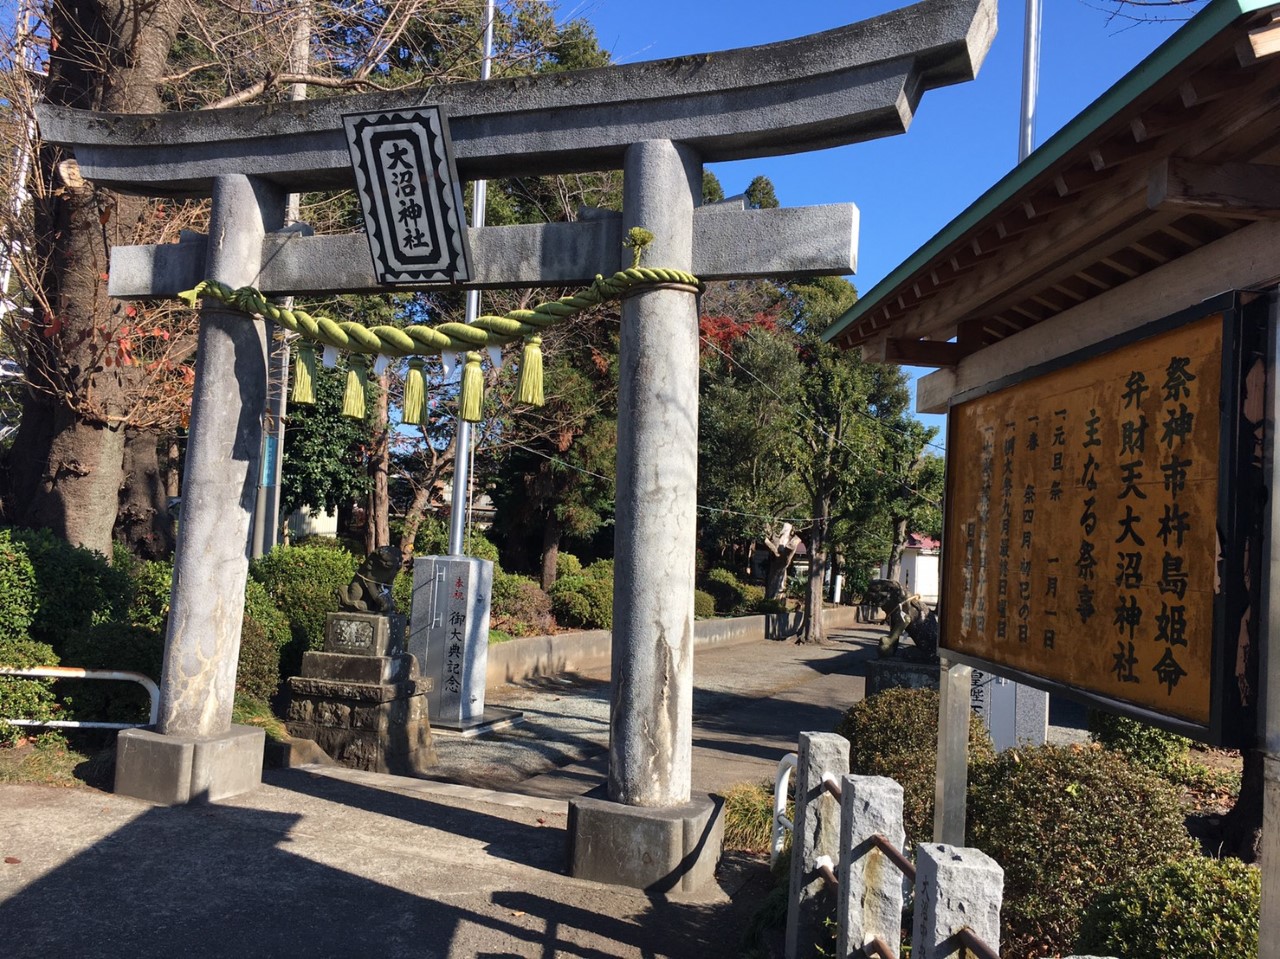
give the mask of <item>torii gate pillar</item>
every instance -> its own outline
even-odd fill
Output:
[[[248,562],[248,530],[255,501],[267,383],[267,348],[264,323],[250,320],[212,300],[206,300],[201,313],[188,446],[183,475],[184,504],[173,573],[174,582],[160,689],[157,731],[125,730],[118,736],[115,792],[166,804],[219,800],[246,791],[261,782],[264,731],[231,723]],[[215,178],[205,275],[235,288],[257,282],[265,235],[282,227],[286,201],[280,189],[242,174],[225,174]]]
[[[693,657],[699,350],[697,299],[690,291],[660,288],[625,299],[622,309],[616,485],[616,524],[609,772],[606,799],[597,792],[569,803],[570,870],[573,876],[658,891],[699,889],[712,879],[722,846],[722,821],[717,803],[707,796],[691,797]],[[694,211],[701,198],[702,162],[693,149],[663,139],[630,145],[624,157],[623,228],[642,227],[655,235],[646,261],[693,271]]]

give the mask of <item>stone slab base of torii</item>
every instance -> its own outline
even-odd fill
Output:
[[[459,175],[469,179],[623,168],[622,220],[470,230],[476,287],[568,284],[622,267],[618,235],[639,226],[654,234],[645,264],[689,271],[705,280],[851,273],[855,264],[857,217],[852,205],[794,210],[698,210],[703,163],[802,152],[903,132],[927,89],[972,79],[995,36],[996,0],[929,0],[844,28],[768,46],[581,72],[460,84],[431,92],[448,116]],[[718,810],[711,798],[691,796],[692,658],[699,343],[695,295],[679,289],[655,289],[627,298],[622,308],[610,765],[607,796],[574,803],[571,863],[575,874],[654,890],[687,889],[709,881],[720,848]],[[191,114],[109,116],[44,106],[38,111],[44,140],[73,148],[81,175],[99,186],[155,196],[213,196],[210,235],[173,245],[113,250],[111,293],[134,298],[169,296],[205,280],[258,288],[270,296],[378,288],[363,238],[311,237],[282,229],[285,193],[349,187],[354,180],[342,125],[343,114],[417,106],[410,91]],[[230,722],[266,388],[267,352],[263,325],[206,298],[202,313],[180,531],[157,731],[121,738],[118,790],[167,804],[230,795],[259,781],[262,743]]]

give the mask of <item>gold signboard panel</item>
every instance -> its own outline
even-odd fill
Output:
[[[1224,515],[1223,465],[1236,456],[1234,398],[1224,411],[1224,368],[1235,391],[1235,367],[1224,361],[1224,313],[1215,313],[953,406],[949,428],[942,643],[944,653],[1091,698],[1208,730],[1220,727],[1215,689],[1226,678],[1220,629],[1226,607],[1220,587],[1219,528],[1234,528]]]

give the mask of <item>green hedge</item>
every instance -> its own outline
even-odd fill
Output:
[[[1161,776],[1169,776],[1185,766],[1191,740],[1139,721],[1091,709],[1088,722],[1091,740],[1100,744],[1106,749],[1120,753],[1131,761]]]
[[[574,554],[562,551],[557,554],[556,567],[556,575],[557,579],[568,576],[574,576],[581,575],[583,571],[583,567],[579,558]]]
[[[1139,959],[1223,959],[1256,959],[1259,950],[1260,870],[1235,859],[1218,860],[1197,855],[1147,870],[1096,897],[1084,915],[1077,951]]]
[[[110,566],[103,555],[69,544],[46,529],[37,530],[9,528],[10,542],[24,545],[35,575],[36,604],[29,630],[30,638],[49,645],[59,653],[65,639],[72,633],[101,623],[127,621],[133,590],[128,568]]]
[[[51,688],[52,680],[0,678],[0,746],[7,746],[24,733],[24,727],[12,726],[4,719],[51,719],[55,710],[55,698]],[[24,638],[5,636],[0,638],[0,665],[16,668],[26,668],[38,666],[58,665],[58,658],[50,646]]]
[[[749,608],[751,600],[746,587],[731,570],[721,568],[709,570],[702,584],[702,589],[713,597],[716,614],[727,616],[745,613]]]
[[[896,780],[904,790],[904,823],[908,839],[914,842],[929,841],[933,835],[934,790],[936,771],[939,701],[938,691],[929,689],[890,689],[864,699],[847,712],[835,730],[850,740],[850,769],[855,775],[884,776]],[[984,722],[973,716],[970,723],[970,765],[976,767],[991,760],[994,750]]]
[[[495,567],[492,593],[491,616],[493,628],[515,637],[548,634],[554,625],[552,610],[552,599],[533,578],[505,572]]]
[[[1194,845],[1186,832],[1179,792],[1160,778],[1101,748],[1047,747],[1012,749],[972,771],[968,801],[968,842],[994,858],[1005,870],[1003,917],[1005,959],[1071,953],[1081,930],[1080,914],[1095,896],[1116,884],[1133,879],[1144,870],[1193,853]]]
[[[706,619],[715,617],[717,610],[717,606],[714,597],[706,591],[694,589],[694,614],[696,619]]]
[[[338,609],[337,590],[351,582],[360,561],[348,552],[310,546],[278,546],[265,556],[250,563],[250,575],[263,586],[275,605],[288,619],[291,639],[281,655],[281,668],[284,675],[295,675],[300,666],[303,651],[323,649],[325,617]]]
[[[24,544],[13,539],[9,529],[0,527],[0,640],[14,640],[27,638],[37,609],[35,572]]]
[[[598,565],[593,563],[581,576],[571,576],[558,580],[549,592],[555,617],[559,625],[568,627],[610,629],[612,625],[613,587],[612,576],[605,578],[591,570]],[[607,570],[612,573],[612,563]]]

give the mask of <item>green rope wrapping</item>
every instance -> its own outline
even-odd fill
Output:
[[[402,328],[381,325],[370,328],[353,321],[339,321],[274,304],[255,287],[231,288],[217,281],[206,280],[177,296],[194,309],[199,298],[212,298],[243,312],[271,320],[315,344],[370,356],[402,357],[435,355],[446,351],[469,352],[538,336],[543,330],[574,315],[647,286],[674,284],[691,287],[701,292],[703,285],[697,277],[682,270],[633,266],[606,277],[599,275],[585,291],[542,303],[529,310],[514,310],[502,316],[484,314],[470,323],[449,322],[437,326],[413,325]],[[526,395],[540,395],[541,389],[532,389],[533,376]],[[309,372],[314,373],[314,350],[312,346]],[[638,257],[644,245],[636,242],[633,247]],[[307,402],[295,395],[294,402]]]

